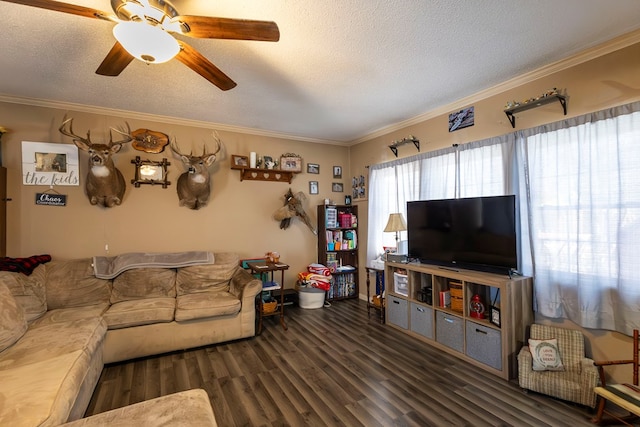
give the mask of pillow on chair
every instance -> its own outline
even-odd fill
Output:
[[[553,339],[541,340],[529,339],[529,347],[533,361],[533,365],[532,369],[535,371],[564,371],[564,365],[563,365],[557,343],[557,339]]]

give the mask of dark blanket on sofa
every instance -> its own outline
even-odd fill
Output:
[[[14,258],[4,257],[0,258],[0,271],[6,271],[23,273],[28,276],[41,264],[51,261],[51,256],[47,254],[42,255],[36,255],[25,258]]]

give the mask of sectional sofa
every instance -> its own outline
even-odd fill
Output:
[[[112,279],[96,278],[93,258],[56,261],[38,265],[31,274],[0,271],[0,425],[23,426],[54,426],[83,417],[104,364],[243,338],[255,336],[255,297],[261,291],[262,283],[240,267],[238,255],[231,253],[214,253],[212,263],[174,268],[135,268],[122,272]]]

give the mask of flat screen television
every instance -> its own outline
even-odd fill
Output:
[[[461,268],[502,273],[508,273],[518,270],[518,261],[516,219],[516,199],[514,195],[501,196],[415,201],[407,202],[408,257],[426,263],[453,268]]]

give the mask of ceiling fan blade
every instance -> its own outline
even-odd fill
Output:
[[[95,18],[112,21],[116,20],[115,16],[109,13],[91,8],[82,6],[50,0],[0,0],[6,2],[25,5],[55,11],[91,18]]]
[[[108,76],[118,76],[132,61],[134,57],[126,51],[122,45],[117,40],[114,45],[100,65],[96,71],[96,74]]]
[[[224,91],[231,89],[238,85],[200,53],[189,45],[179,40],[179,42],[181,49],[176,58],[181,62],[219,88]]]
[[[265,21],[234,19],[213,17],[183,15],[185,16],[177,16],[171,19],[171,23],[181,23],[183,28],[182,33],[184,35],[196,38],[211,38],[266,41],[278,41],[280,36],[279,30],[277,24],[271,21]]]

